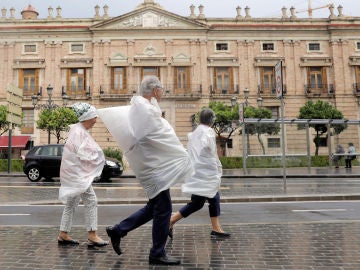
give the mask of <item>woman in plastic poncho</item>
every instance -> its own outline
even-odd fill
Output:
[[[92,187],[93,179],[101,175],[105,160],[104,155],[102,150],[89,133],[88,130],[92,128],[96,122],[97,116],[96,110],[92,105],[85,103],[75,103],[72,107],[80,122],[71,126],[63,152],[60,173],[60,178],[61,186],[59,192],[59,199],[66,204],[63,211],[58,238],[58,245],[78,245],[79,241],[72,239],[69,234],[75,210],[81,198],[85,207],[85,222],[88,233],[88,246],[104,246],[109,243],[100,238],[97,234],[97,200],[96,195]]]
[[[204,108],[200,113],[200,125],[196,128],[194,132],[189,134],[189,139],[187,149],[194,166],[195,174],[182,185],[182,191],[185,193],[191,194],[191,201],[172,216],[170,222],[169,238],[173,238],[173,225],[181,219],[186,217],[199,210],[203,207],[207,200],[209,204],[209,211],[212,227],[211,236],[218,237],[228,237],[231,235],[223,231],[219,222],[220,210],[220,196],[218,191],[220,186],[222,173],[222,166],[218,157],[216,143],[215,134],[212,127],[215,121],[215,114],[210,108]]]

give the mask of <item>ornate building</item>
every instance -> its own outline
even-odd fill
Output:
[[[309,99],[321,99],[331,102],[349,119],[359,119],[360,75],[360,17],[347,17],[342,12],[342,7],[329,6],[329,18],[297,18],[295,8],[283,8],[278,18],[251,18],[249,6],[243,10],[239,7],[234,8],[235,17],[221,18],[207,18],[202,5],[196,9],[192,4],[189,16],[181,16],[167,11],[151,0],[146,0],[133,11],[114,17],[108,17],[108,6],[104,6],[102,16],[99,5],[95,7],[95,17],[86,19],[70,19],[61,17],[61,7],[56,8],[56,15],[50,6],[47,17],[40,18],[34,7],[28,6],[21,11],[22,19],[15,19],[15,9],[10,9],[10,16],[7,16],[7,9],[3,8],[0,20],[0,86],[0,102],[6,105],[6,87],[9,83],[23,89],[23,126],[14,133],[31,136],[35,144],[47,143],[47,133],[36,129],[36,122],[39,111],[32,106],[32,96],[37,95],[40,103],[47,103],[46,89],[49,84],[54,88],[52,99],[61,106],[64,94],[70,97],[70,104],[79,101],[90,102],[98,108],[128,104],[132,95],[138,91],[139,83],[144,75],[153,74],[159,76],[165,87],[164,98],[161,105],[165,116],[174,127],[180,139],[185,143],[187,133],[192,130],[192,115],[211,101],[221,101],[230,104],[232,96],[244,101],[244,88],[249,90],[248,104],[255,106],[259,97],[263,98],[263,106],[272,110],[274,117],[278,117],[280,102],[275,98],[274,65],[282,59],[285,91],[285,118],[296,118],[302,105]],[[100,121],[91,132],[102,147],[117,145]],[[351,126],[343,141],[350,139],[358,146],[360,137],[358,127]],[[279,147],[280,136],[270,136],[265,139],[266,147]],[[288,148],[299,146],[290,131],[287,137]],[[241,140],[234,138],[233,149],[241,149]]]

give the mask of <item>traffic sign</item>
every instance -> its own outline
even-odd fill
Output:
[[[10,84],[8,84],[7,87],[7,96],[6,94],[8,104],[7,109],[7,118],[6,120],[11,123],[13,123],[17,125],[21,125],[22,123],[22,110],[23,90],[17,87]]]
[[[277,98],[281,98],[283,95],[283,87],[282,70],[282,62],[280,59],[280,61],[276,63],[275,68],[275,74],[276,92],[276,96]]]

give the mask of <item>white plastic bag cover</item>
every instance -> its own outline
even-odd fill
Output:
[[[61,186],[59,190],[59,199],[64,203],[66,203],[67,198],[76,196],[86,191],[96,177],[100,176],[104,166],[105,158],[102,150],[89,133],[80,122],[76,124],[71,125],[67,140],[64,147],[61,164],[60,173],[60,178]]]
[[[220,186],[222,173],[222,166],[217,154],[217,151],[215,135],[213,129],[205,125],[199,125],[194,132],[188,135],[189,140],[188,142],[187,149],[195,169],[195,174],[186,181],[182,186],[182,192],[189,194],[193,194],[210,198],[214,197],[218,191]]]
[[[134,133],[130,130],[128,114],[129,115],[130,106],[116,106],[118,107],[113,107],[98,109],[97,112],[104,124],[112,135],[119,146],[123,153],[127,152],[131,146],[135,144],[135,138],[132,134]]]
[[[119,133],[126,132],[131,132],[130,138],[135,138],[135,143],[124,154],[137,178],[140,182],[149,198],[153,198],[162,191],[169,188],[179,181],[183,181],[191,176],[193,172],[191,161],[185,149],[179,140],[170,124],[162,117],[160,109],[155,99],[150,103],[148,100],[140,96],[136,96],[132,98],[130,108],[126,115],[119,116],[119,118],[128,117],[127,126],[127,131],[125,126],[115,131],[109,127],[106,114],[99,114],[114,138],[122,139]],[[118,145],[122,145],[121,141]]]

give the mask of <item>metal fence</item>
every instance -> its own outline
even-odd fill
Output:
[[[314,141],[316,134],[315,129],[311,126],[318,125],[326,126],[326,132],[319,133],[320,137],[318,151],[318,155],[328,156],[331,166],[333,157],[337,145],[342,145],[346,151],[348,143],[352,142],[357,149],[359,149],[359,130],[360,120],[330,119],[262,119],[245,118],[243,122],[239,127],[239,130],[246,131],[232,138],[232,146],[234,150],[230,150],[230,155],[241,155],[243,157],[243,168],[246,174],[248,159],[252,157],[263,158],[286,159],[300,157],[306,157],[308,168],[312,166],[310,157],[315,155],[316,147]],[[262,134],[260,135],[255,134],[251,135],[247,133],[247,126],[252,125],[273,125],[278,124],[281,128],[279,134],[273,135]],[[342,132],[337,135],[335,131],[340,125],[344,128]]]

